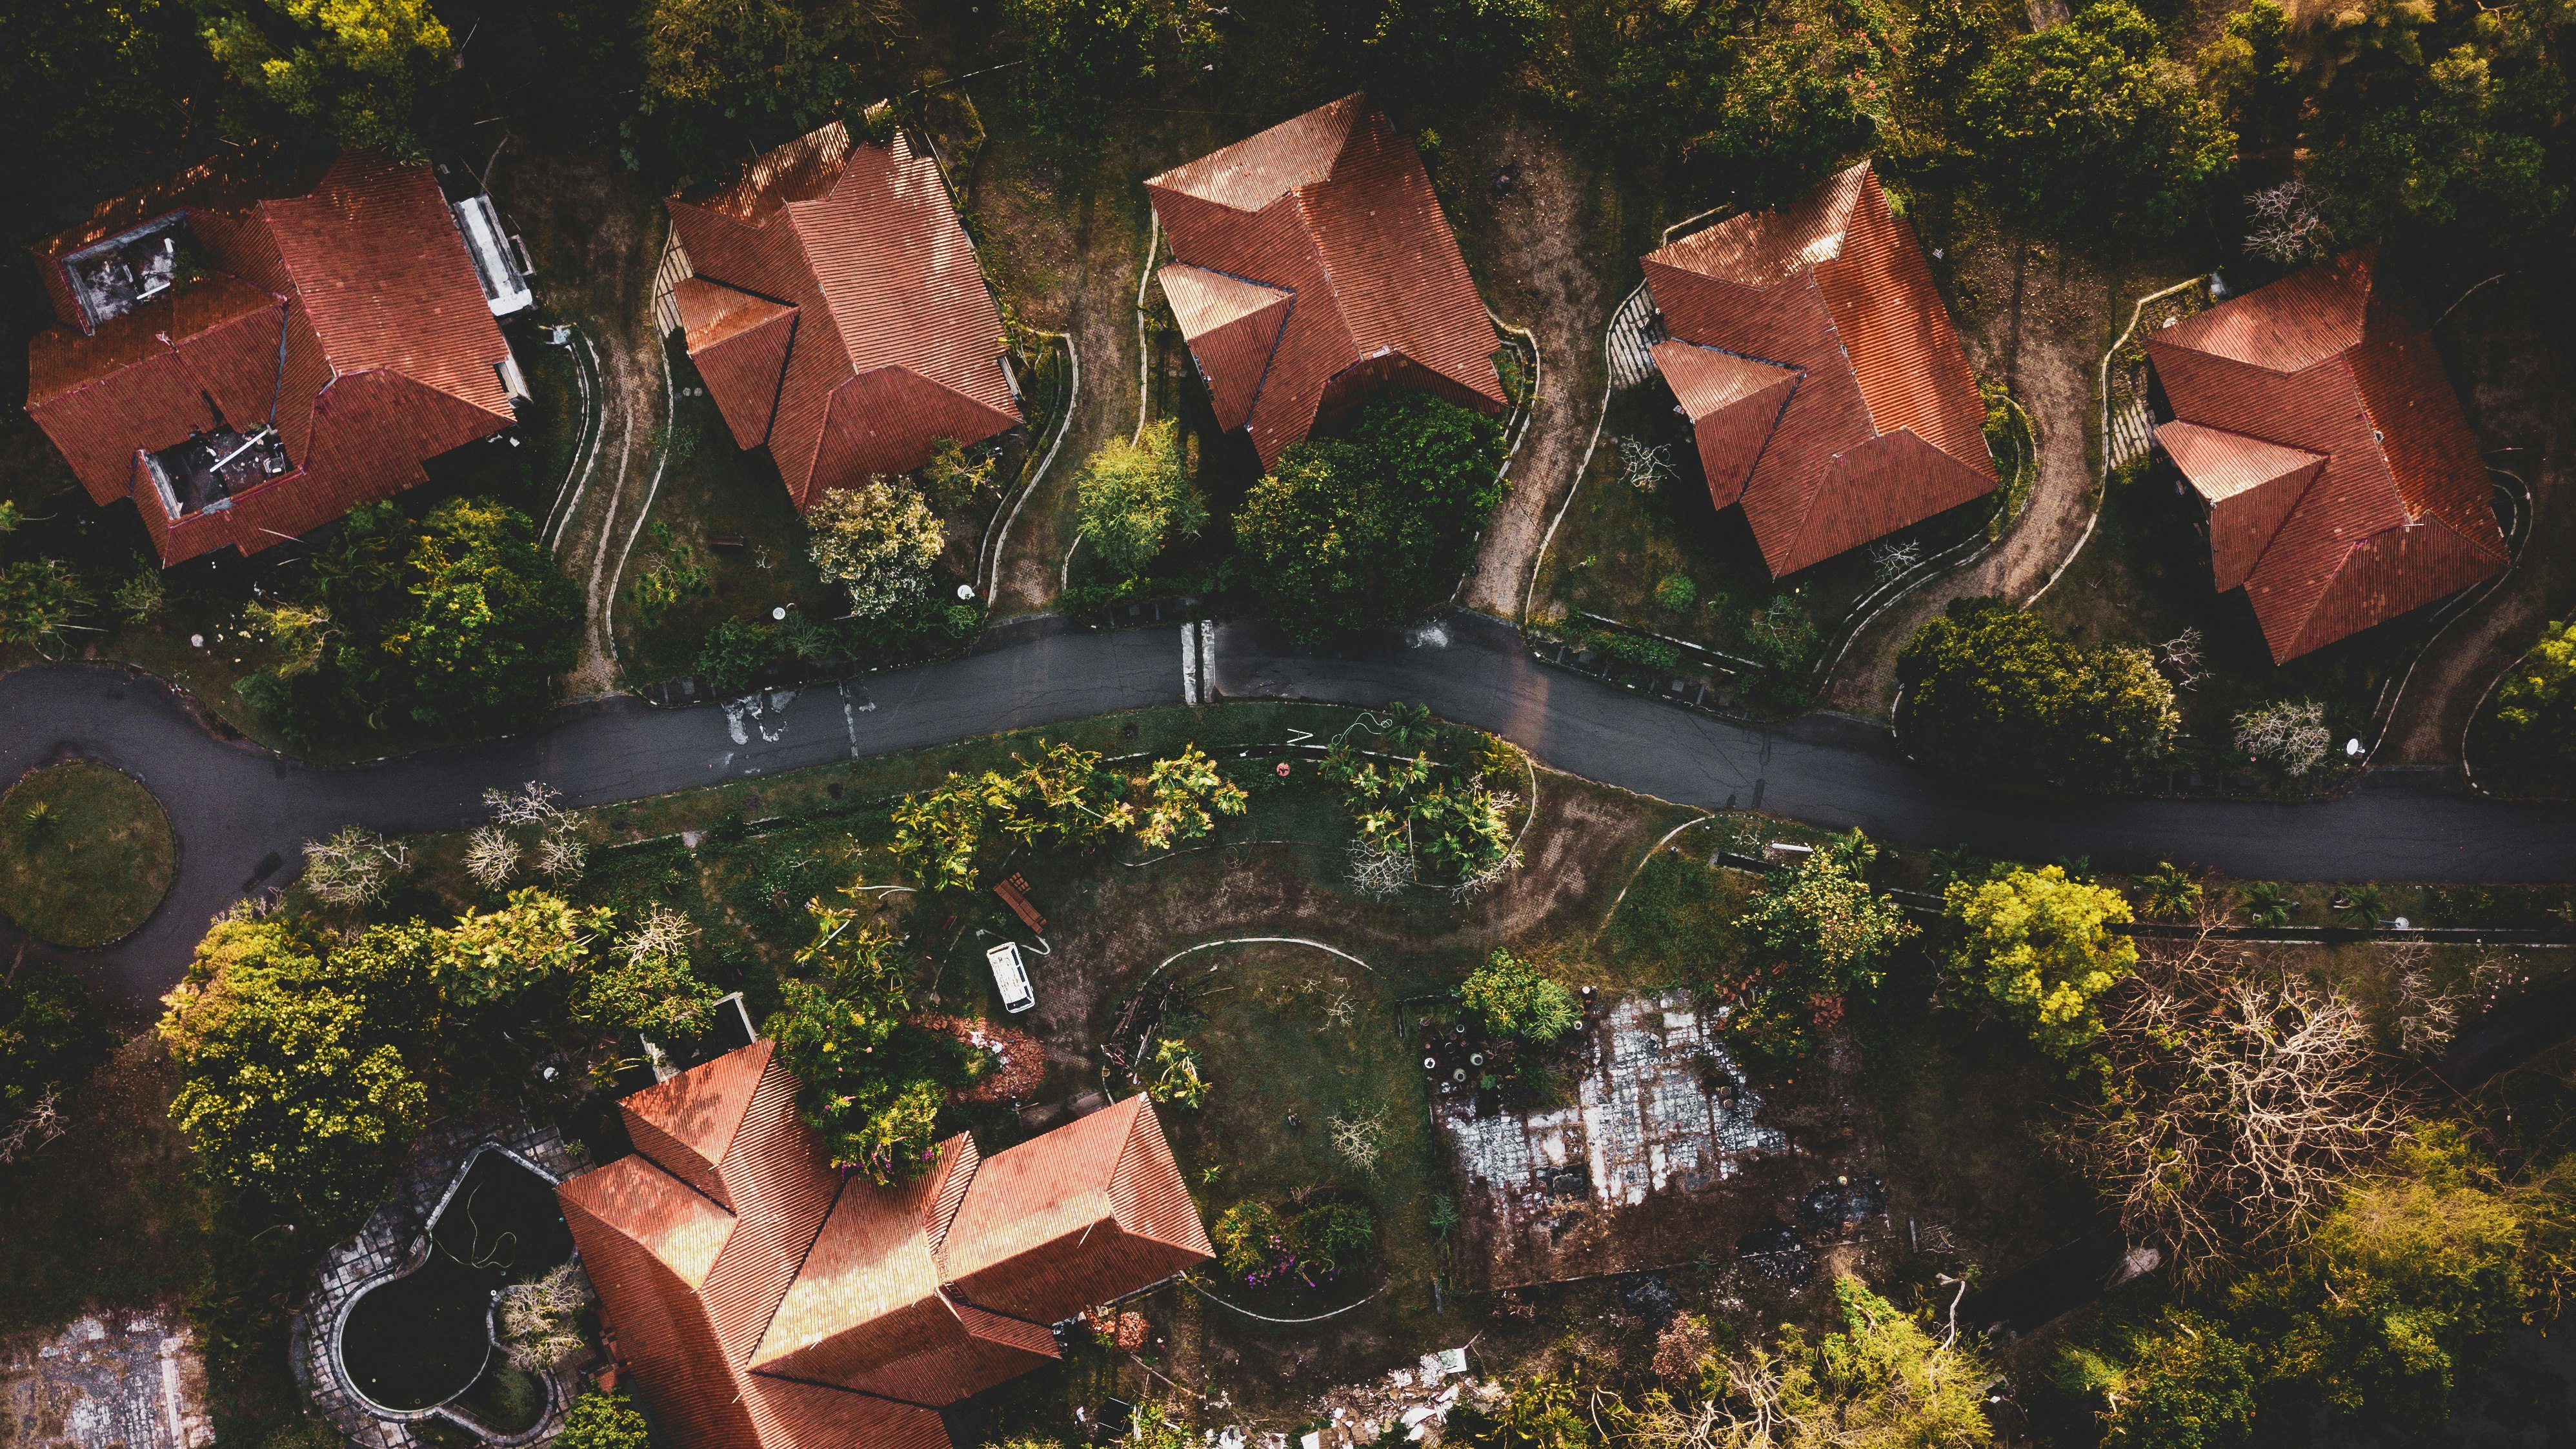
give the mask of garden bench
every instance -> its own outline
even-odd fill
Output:
[[[1016,873],[993,885],[994,892],[1028,929],[1041,936],[1045,930],[1045,919],[1036,909],[1027,896],[1028,884],[1024,876]]]

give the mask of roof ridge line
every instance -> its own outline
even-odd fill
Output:
[[[849,1190],[849,1176],[843,1172],[832,1196],[832,1201],[818,1218],[814,1231],[798,1255],[794,1269],[787,1275],[786,1286],[762,1323],[760,1334],[753,1341],[745,1361],[745,1371],[751,1371],[751,1364],[767,1341],[776,1319],[802,1277],[806,1265],[821,1236]]]
[[[741,1370],[744,1374],[866,1399],[920,1409],[935,1414],[941,1412],[939,1407],[893,1396],[854,1388],[830,1382],[777,1373],[764,1369],[746,1367]]]

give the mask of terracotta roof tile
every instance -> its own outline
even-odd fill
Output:
[[[837,122],[754,161],[741,182],[709,198],[669,200],[668,210],[697,277],[798,310],[786,340],[770,335],[757,351],[737,340],[707,379],[740,442],[757,417],[791,496],[801,511],[825,488],[856,486],[870,476],[907,472],[924,464],[939,437],[979,442],[1021,421],[1000,359],[1004,350],[1000,314],[934,160],[916,155],[903,132],[888,146],[853,144]],[[713,308],[692,321],[683,307],[692,357],[732,337],[733,311]],[[772,405],[756,397],[772,348],[785,346]]]
[[[1265,467],[1330,415],[1389,382],[1426,388],[1463,405],[1500,413],[1506,404],[1491,358],[1497,339],[1414,146],[1355,94],[1148,180],[1149,198],[1183,268],[1174,312],[1208,317],[1210,273],[1289,296],[1273,325],[1266,310],[1238,310],[1247,297],[1238,291],[1214,314],[1227,319],[1186,335],[1223,419],[1237,413]]]
[[[1651,354],[1692,424],[1694,439],[1713,501],[1720,509],[1740,500],[1745,485],[1799,379],[1798,371],[1669,338],[1655,345]]]
[[[1157,273],[1182,334],[1211,393],[1212,407],[1220,427],[1228,431],[1245,426],[1294,303],[1293,293],[1175,262]]]
[[[765,1039],[627,1096],[620,1105],[625,1125],[638,1150],[729,1209],[735,1208],[719,1169],[741,1128],[754,1096],[775,1055],[775,1043]]]
[[[905,1186],[883,1190],[824,1170],[794,1106],[795,1084],[764,1041],[629,1099],[629,1117],[660,1150],[714,1155],[707,1168],[741,1211],[739,1219],[641,1153],[569,1181],[557,1190],[623,1356],[656,1420],[689,1449],[844,1449],[853,1444],[919,1449],[947,1443],[935,1410],[1056,1357],[1055,1339],[1040,1320],[947,1289],[937,1244],[974,1249],[973,1235],[1012,1228],[1009,1199],[1066,1172],[1098,1229],[1077,1256],[1057,1251],[990,1275],[987,1286],[1006,1288],[1012,1271],[1033,1274],[1032,1297],[1081,1291],[1084,1305],[1144,1288],[1208,1254],[1204,1231],[1149,1107],[1125,1103],[984,1163],[967,1136],[950,1139],[930,1173]],[[977,1190],[993,1163],[1007,1163],[999,1194]],[[1071,1221],[1053,1198],[1026,1203],[1033,1213]]]
[[[1989,492],[1997,481],[1973,376],[1910,227],[1894,216],[1866,161],[1830,179],[1788,209],[1733,217],[1646,256],[1647,280],[1672,338],[1698,351],[1659,345],[1655,353],[1677,393],[1689,387],[1719,431],[1699,444],[1715,503],[1739,503],[1774,576],[1786,575]],[[1752,439],[1746,413],[1708,406],[1706,351],[1713,349],[1802,374],[1764,436]],[[1886,440],[1913,437],[1921,447]]]
[[[258,185],[205,168],[104,206],[94,222],[38,247],[53,291],[68,296],[59,258],[97,240],[179,209],[214,275],[103,324],[91,338],[66,325],[32,340],[30,410],[98,502],[133,495],[166,564],[227,546],[254,553],[426,479],[421,461],[507,428],[515,419],[496,369],[509,353],[429,168],[352,152],[330,164],[306,194],[264,197]],[[150,487],[136,488],[134,454],[171,447],[216,420],[246,432],[274,419],[293,471],[244,490],[214,509],[170,520]]]
[[[2323,467],[2216,500],[2212,512],[2213,580],[2223,590],[2241,580],[2275,662],[2284,662],[2500,572],[2509,562],[2481,459],[2428,339],[2375,295],[2375,254],[2365,248],[2239,297],[2149,337],[2146,345],[2160,389],[2186,433],[2169,424],[2158,435],[2185,471],[2210,468],[2210,429],[2324,458]]]
[[[942,1249],[942,1267],[962,1300],[1027,1320],[1051,1323],[1160,1279],[1213,1255],[1147,1099],[1139,1095],[984,1161]],[[1138,1137],[1153,1145],[1130,1148]]]

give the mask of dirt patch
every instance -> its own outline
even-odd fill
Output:
[[[1917,216],[1925,247],[1944,253],[1935,260],[1972,366],[1982,376],[2001,379],[2013,388],[2038,429],[2039,474],[2028,505],[1995,545],[1963,568],[1919,588],[1861,632],[1829,677],[1821,703],[1831,710],[1882,717],[1893,701],[1895,657],[1920,624],[1957,598],[1992,594],[2025,601],[2041,588],[2082,540],[2096,499],[2094,392],[2101,354],[2125,314],[2126,298],[2137,290],[2130,274],[2153,274],[2153,269],[2116,266],[2097,256],[1972,225],[1952,231]]]
[[[1493,124],[1461,129],[1433,158],[1444,199],[1459,226],[1488,305],[1507,322],[1530,329],[1538,345],[1543,379],[1520,456],[1512,466],[1513,487],[1491,514],[1460,599],[1467,607],[1505,618],[1518,618],[1547,524],[1576,473],[1598,411],[1603,369],[1600,340],[1619,285],[1634,267],[1615,242],[1617,198],[1600,170],[1527,114],[1505,113]],[[1508,166],[1513,181],[1508,191],[1496,191],[1492,174]]]
[[[2418,662],[2373,757],[2376,764],[2456,765],[2473,712],[2495,678],[2530,647],[2547,621],[2564,617],[2571,590],[2570,558],[2576,558],[2576,519],[2562,503],[2570,485],[2567,457],[2570,397],[2576,381],[2548,323],[2547,299],[2534,296],[2532,283],[2519,277],[2471,296],[2448,317],[2436,338],[2491,466],[2511,472],[2534,496],[2533,524],[2513,571],[2490,597],[2444,630]]]

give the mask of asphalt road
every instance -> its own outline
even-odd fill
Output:
[[[534,735],[352,767],[313,767],[215,737],[158,680],[124,670],[60,665],[0,677],[0,781],[64,754],[102,759],[141,777],[167,805],[180,841],[180,876],[169,899],[137,935],[91,958],[102,984],[131,1001],[147,1002],[178,979],[207,920],[246,892],[290,877],[304,842],[355,822],[389,833],[454,828],[484,819],[483,791],[541,778],[582,806],[1184,699],[1182,635],[1172,628],[1089,635],[1041,619],[995,632],[970,657],[726,707],[662,711],[625,696],[565,708]],[[1265,624],[1219,626],[1208,676],[1219,697],[1287,697],[1374,706],[1399,697],[1515,740],[1551,767],[1687,804],[1743,807],[1922,844],[1959,844],[2030,859],[2085,854],[2104,867],[2187,860],[2249,878],[2508,882],[2576,879],[2576,812],[2489,802],[2462,791],[2445,772],[2380,772],[2332,804],[2287,805],[2131,800],[2048,802],[1999,792],[1992,782],[1945,779],[1902,761],[1883,730],[1826,716],[1768,729],[1734,725],[1534,664],[1508,625],[1463,614],[1438,625],[1325,653],[1292,650]]]

